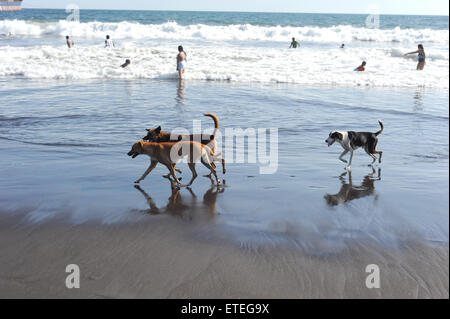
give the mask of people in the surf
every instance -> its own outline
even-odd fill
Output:
[[[292,39],[292,41],[289,48],[296,48],[300,46],[300,43],[297,41],[296,40],[294,36]]]
[[[74,42],[67,34],[66,38],[66,42],[69,49],[74,46]]]
[[[114,41],[111,39],[109,35],[106,36],[105,44],[105,48],[114,48],[115,46]]]
[[[365,71],[366,61],[363,61],[361,65],[354,69],[354,71],[356,71],[360,72]]]
[[[341,44],[340,48],[343,49],[345,48],[345,44]]]
[[[130,59],[126,59],[125,63],[121,65],[122,68],[126,68],[127,66],[131,64],[131,60]]]
[[[405,54],[405,56],[412,54],[418,54],[418,59],[417,70],[423,70],[426,62],[425,63],[426,56],[423,45],[421,44],[418,45],[418,50],[411,52]]]
[[[187,55],[182,46],[180,46],[182,45],[178,46],[178,52],[179,52],[177,56],[177,70],[179,74],[179,79],[183,78],[185,72],[187,59]]]

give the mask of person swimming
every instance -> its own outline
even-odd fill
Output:
[[[361,65],[354,69],[354,71],[356,71],[360,72],[365,71],[366,61],[363,61]]]
[[[177,70],[179,74],[180,79],[183,78],[184,73],[186,68],[187,56],[187,55],[182,46],[178,46],[178,52],[179,52],[177,56]]]
[[[412,54],[418,54],[418,59],[417,70],[423,70],[426,63],[426,61],[425,63],[426,56],[423,45],[421,44],[418,45],[418,50],[411,52],[405,54],[405,56]]]
[[[295,40],[294,36],[292,39],[292,41],[289,48],[296,48],[300,46],[299,42]]]
[[[130,59],[126,59],[125,63],[121,65],[122,68],[126,68],[127,66],[131,64],[131,63]]]
[[[115,46],[114,42],[111,38],[110,40],[110,36],[108,34],[106,37],[105,44],[105,48],[114,48]]]
[[[71,40],[69,36],[66,36],[66,42],[69,49],[74,46],[74,42],[75,41]]]

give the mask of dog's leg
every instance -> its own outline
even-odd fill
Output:
[[[226,172],[225,161],[226,160],[222,158],[221,160],[222,164],[223,174],[227,173]]]
[[[344,156],[350,151],[348,150],[344,150],[342,154],[341,154],[339,158],[342,162],[347,163],[347,160],[343,159],[343,155]]]
[[[383,151],[377,150],[374,151],[376,152],[374,153],[379,154],[379,162],[381,165],[382,154],[383,156]]]
[[[188,163],[189,169],[191,170],[192,174],[192,178],[188,185],[186,186],[191,186],[193,182],[197,177],[198,175],[195,168],[195,163]]]
[[[174,168],[175,167],[171,164],[169,164],[165,166],[169,169],[170,172],[170,175],[173,177],[179,187],[181,185],[180,181],[176,175]]]
[[[220,181],[217,175],[216,171],[208,161],[203,158],[202,157],[201,161],[203,165],[209,169],[214,176],[216,180],[217,185],[221,184],[220,183]]]
[[[212,173],[207,174],[203,175],[204,177],[211,178],[212,177]],[[215,168],[216,168],[216,164],[213,162],[210,164]]]
[[[348,170],[350,170],[351,166],[354,153],[354,151],[352,150],[350,150],[351,153],[348,165],[345,169]]]
[[[172,164],[173,167],[175,171],[181,174],[182,172],[181,170],[176,167],[176,164]],[[164,178],[168,178],[172,175],[169,173],[165,175],[163,175]],[[181,181],[181,178],[180,179]]]
[[[374,166],[372,165],[376,162],[377,158],[374,154],[368,154],[373,158],[373,162],[367,166]]]
[[[137,184],[141,182],[141,181],[145,179],[148,174],[157,166],[158,162],[156,161],[151,161],[150,165],[146,171],[144,173],[139,179],[134,182]]]
[[[364,148],[364,149],[367,154],[373,159],[372,163],[371,163],[367,166],[372,167],[374,166],[372,165],[376,162],[377,158],[374,154],[374,148],[373,148],[368,145]]]

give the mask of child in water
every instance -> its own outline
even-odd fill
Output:
[[[358,67],[353,70],[356,71],[360,72],[365,71],[366,61],[363,61],[361,65]]]
[[[120,66],[123,68],[124,68],[131,64],[131,61],[128,59],[126,59],[125,63]]]
[[[69,49],[74,46],[74,41],[69,38],[69,36],[66,36],[66,42]]]

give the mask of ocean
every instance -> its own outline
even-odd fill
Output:
[[[365,15],[298,14],[276,13],[161,12],[155,11],[108,11],[80,10],[80,22],[69,22],[64,19],[70,15],[63,10],[25,10],[18,12],[3,12],[0,22],[0,44],[2,60],[0,76],[55,79],[150,79],[165,80],[177,78],[172,57],[178,45],[183,45],[189,57],[189,70],[186,79],[220,81],[274,83],[294,83],[304,85],[329,85],[393,87],[424,87],[448,89],[448,48],[449,38],[448,17],[384,16],[379,17],[379,28],[368,28]],[[429,63],[425,71],[426,76],[417,77],[415,71],[416,55],[404,57],[404,53],[415,50],[419,42],[425,46]],[[118,48],[113,52],[102,50],[106,34],[110,34]],[[371,72],[356,75],[352,72],[365,59]],[[64,50],[66,34],[71,36],[77,45],[73,50]],[[303,50],[287,50],[293,36],[300,41]],[[127,70],[116,69],[127,58],[131,59],[133,65]],[[340,50],[341,43],[346,44],[346,49]]]
[[[27,292],[38,291],[46,296],[69,296],[67,291],[46,288],[51,276],[45,269],[80,261],[88,271],[98,272],[93,260],[108,259],[108,282],[81,292],[81,296],[105,295],[119,297],[305,297],[448,297],[449,187],[449,17],[429,16],[380,16],[379,29],[367,28],[365,15],[262,13],[80,10],[80,22],[67,22],[65,10],[24,9],[0,14],[0,201],[2,273],[14,278],[30,277]],[[167,131],[182,127],[191,132],[199,120],[203,128],[211,129],[213,121],[202,114],[215,113],[219,118],[223,136],[227,129],[277,129],[277,170],[272,174],[260,174],[261,162],[229,162],[223,186],[217,187],[202,175],[208,172],[198,164],[199,176],[190,189],[174,190],[164,177],[166,169],[158,166],[137,189],[133,183],[148,167],[148,159],[140,156],[133,160],[126,155],[133,143],[146,135],[145,129],[160,126]],[[377,147],[383,151],[383,162],[370,167],[371,158],[361,149],[356,151],[350,173],[338,158],[343,151],[338,144],[328,148],[325,140],[332,130],[379,131],[378,118],[386,127]],[[365,265],[378,263],[386,276],[383,290],[365,290],[363,281],[352,281],[365,275]],[[178,44],[184,46],[188,60],[185,79],[179,82],[175,63]],[[421,42],[428,57],[424,71],[416,71],[417,55],[402,56],[416,49]],[[114,271],[139,267],[139,284]],[[43,276],[32,275],[27,265],[39,261]],[[104,38],[108,33],[116,43],[116,49],[104,49]],[[218,141],[225,155],[237,149],[227,145],[225,138]],[[186,164],[179,163],[184,182],[191,177]],[[365,73],[352,71],[364,60],[368,62]],[[292,36],[300,42],[300,49],[288,49]],[[10,291],[29,296],[11,281]],[[76,44],[69,50],[64,41],[69,34]],[[210,277],[196,276],[200,265]],[[131,59],[130,68],[119,68],[125,59]],[[284,282],[284,289],[268,289]],[[228,283],[222,290],[209,288]],[[0,289],[0,296],[8,296],[8,291]]]

